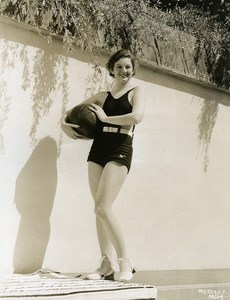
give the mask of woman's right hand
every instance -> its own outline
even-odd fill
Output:
[[[61,124],[61,128],[64,133],[69,137],[73,139],[83,139],[84,137],[76,132],[73,128],[79,128],[80,126],[75,124],[71,124],[66,122],[67,114],[63,117]]]

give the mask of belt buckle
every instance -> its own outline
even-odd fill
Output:
[[[118,132],[118,128],[114,127],[109,127],[111,128],[111,132],[116,133]]]
[[[118,128],[116,127],[108,126],[104,126],[103,129],[104,132],[117,133],[118,132]]]

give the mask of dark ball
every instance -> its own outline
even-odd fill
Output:
[[[96,132],[96,128],[97,118],[96,114],[89,109],[90,105],[91,104],[81,104],[76,106],[68,113],[66,121],[68,123],[69,123],[81,126],[78,128],[73,128],[78,134],[82,135],[87,138],[92,139],[95,137]]]

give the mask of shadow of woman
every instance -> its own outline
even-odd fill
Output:
[[[20,223],[15,246],[13,262],[14,273],[31,273],[41,268],[43,263],[44,258],[50,235],[50,221],[49,221],[53,206],[56,191],[57,181],[57,169],[56,165],[58,152],[56,142],[50,137],[46,137],[40,141],[27,162],[19,174],[17,178],[15,190],[15,205],[21,217]]]

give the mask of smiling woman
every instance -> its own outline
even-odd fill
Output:
[[[133,67],[131,63],[129,58],[122,58],[117,62],[115,64],[114,71],[114,75],[115,79],[116,77],[120,78],[119,77],[125,80],[129,80],[132,77],[133,73]]]
[[[133,147],[133,136],[135,124],[140,123],[143,117],[145,102],[145,98],[141,88],[132,84],[132,78],[134,74],[136,66],[134,57],[131,52],[124,50],[120,50],[111,56],[107,64],[107,68],[110,74],[114,79],[114,84],[112,90],[107,92],[103,91],[96,94],[83,102],[85,104],[91,104],[91,110],[98,116],[96,134],[88,158],[89,185],[95,204],[95,210],[98,240],[102,258],[100,267],[93,273],[87,275],[85,279],[114,279],[114,270],[112,261],[113,253],[113,248],[115,248],[117,259],[120,269],[119,281],[128,281],[132,279],[134,271],[133,264],[127,253],[123,234],[119,224],[112,210],[112,206],[126,178],[131,166]],[[65,121],[66,117],[64,117],[62,128],[67,135],[73,138],[82,138],[82,136],[76,133]]]
[[[132,75],[135,75],[136,67],[136,61],[133,56],[133,55],[130,54],[130,52],[124,51],[118,51],[112,56],[110,58],[107,64],[107,68],[109,72],[110,76],[115,77],[114,74],[114,67],[121,67],[122,65],[119,59],[126,60],[125,62],[127,62],[127,67],[128,69],[132,69]]]

